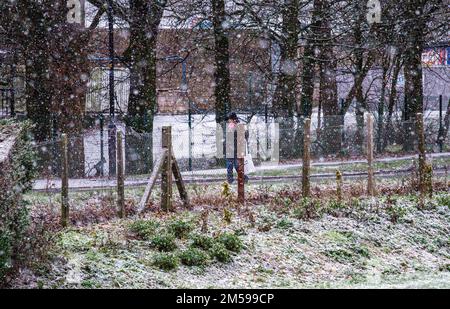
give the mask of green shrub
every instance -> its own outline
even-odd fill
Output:
[[[214,243],[214,239],[208,236],[203,235],[199,234],[195,234],[191,236],[192,241],[191,246],[195,248],[199,248],[204,250],[208,250],[212,247]]]
[[[182,264],[189,266],[199,266],[206,265],[207,262],[209,258],[208,254],[201,250],[196,248],[190,248],[181,252],[179,255],[180,261],[181,259]]]
[[[10,260],[12,253],[12,233],[8,231],[0,230],[0,278],[1,278],[8,272],[12,265],[11,264],[11,260]]]
[[[89,280],[84,280],[81,282],[81,286],[84,288],[89,289],[100,288],[101,286],[100,284],[94,281],[87,279]]]
[[[27,259],[31,259],[32,252],[29,245],[24,243],[27,236],[29,225],[29,215],[27,207],[22,198],[23,193],[30,189],[32,185],[32,181],[36,174],[35,153],[34,149],[31,145],[31,137],[29,133],[31,127],[28,122],[20,123],[16,123],[12,121],[4,121],[0,127],[0,138],[2,139],[11,136],[16,136],[15,142],[11,150],[7,156],[0,164],[0,254],[0,287],[6,274],[12,269],[14,265]]]
[[[317,204],[314,200],[307,198],[302,198],[294,208],[292,213],[294,217],[300,220],[308,220],[317,217]]]
[[[346,208],[346,204],[343,202],[336,199],[331,199],[327,204],[327,208],[330,210],[341,210]]]
[[[386,211],[390,217],[390,221],[393,223],[398,223],[400,219],[406,215],[407,211],[405,207],[400,204],[397,204],[396,202],[393,204],[388,204],[386,210]]]
[[[179,266],[179,259],[175,254],[169,253],[160,253],[162,254],[158,254],[154,257],[153,264],[153,265],[163,270],[168,271],[175,269]]]
[[[210,253],[212,257],[216,258],[219,262],[224,263],[228,263],[232,261],[232,257],[229,250],[227,250],[225,246],[221,243],[214,243],[211,249],[210,248]]]
[[[370,252],[367,246],[356,243],[352,243],[346,248],[333,248],[325,251],[324,254],[338,262],[343,263],[349,263],[364,259],[370,258]]]
[[[293,202],[291,198],[286,197],[282,199],[281,207],[282,206],[286,209],[290,209],[292,206]]]
[[[361,257],[368,258],[370,257],[370,252],[366,245],[355,245],[352,247],[352,251],[357,254],[361,256]]]
[[[287,219],[284,218],[282,219],[281,220],[277,222],[276,227],[280,229],[287,229],[293,227],[293,223]]]
[[[234,252],[240,252],[243,247],[243,244],[241,240],[236,234],[228,233],[224,233],[220,235],[219,235],[217,239],[218,242],[222,243],[225,247],[227,249]]]
[[[185,238],[193,229],[194,228],[192,223],[182,220],[173,220],[168,226],[168,230],[178,238]]]
[[[437,201],[439,206],[448,206],[446,207],[450,208],[450,194],[445,194],[437,196]]]
[[[130,224],[129,229],[130,227],[130,231],[137,235],[139,238],[147,240],[151,238],[154,234],[159,226],[159,223],[155,221],[151,220],[137,220]]]
[[[346,263],[353,262],[355,259],[354,254],[350,251],[346,249],[342,248],[337,248],[339,249],[330,249],[325,251],[324,254],[329,257],[338,262],[342,263]]]
[[[160,251],[167,252],[175,250],[177,246],[175,242],[175,237],[171,234],[163,234],[155,236],[151,239],[151,247],[155,248]]]

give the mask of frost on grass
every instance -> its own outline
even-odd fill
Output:
[[[304,201],[296,200],[287,188],[255,188],[264,194],[282,197],[267,203],[256,203],[250,207],[254,217],[254,223],[249,220],[248,210],[235,208],[229,203],[226,207],[232,214],[231,223],[224,221],[223,208],[204,204],[189,212],[183,211],[174,214],[148,213],[146,217],[136,220],[117,220],[63,231],[58,234],[49,271],[45,274],[34,274],[34,284],[41,287],[112,288],[259,288],[312,287],[450,287],[450,209],[447,204],[448,193],[439,193],[427,203],[428,207],[424,210],[418,210],[416,197],[412,195],[372,198],[355,198],[343,201],[338,207],[328,200],[322,203],[314,201],[316,209],[313,215],[299,217],[297,208],[306,206]],[[210,207],[209,224],[209,234],[201,233],[201,214],[204,207]],[[256,193],[250,190],[249,197]],[[207,195],[207,188],[202,195]]]

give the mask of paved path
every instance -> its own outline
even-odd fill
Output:
[[[182,172],[183,178],[187,183],[208,183],[221,182],[225,180],[226,169],[211,169],[207,170],[200,170],[189,172]],[[87,190],[109,188],[116,187],[116,179],[100,178],[92,179],[69,179],[69,188],[77,190]],[[33,186],[33,190],[40,191],[59,191],[61,187],[61,180],[57,178],[53,179],[40,179],[36,180]],[[362,164],[368,162],[365,160],[350,160],[346,161],[340,161],[314,162],[310,165],[317,167],[329,167],[353,164]],[[257,176],[251,176],[251,182],[258,181],[270,181],[293,180],[300,179],[300,175],[272,176]],[[298,164],[268,165],[264,165],[256,167],[257,172],[299,168],[303,165],[299,163]],[[143,186],[147,183],[147,179],[142,177],[130,177],[125,180],[125,186],[129,187],[138,186]],[[417,158],[417,155],[408,155],[408,156],[381,158],[375,160],[375,162],[393,162]],[[396,170],[392,171],[380,171],[375,173],[381,176],[389,177],[394,175],[406,174],[408,170]],[[311,175],[312,179],[329,178],[335,177],[334,173],[323,173]],[[360,177],[366,175],[366,172],[343,172],[344,177]],[[435,158],[450,157],[450,152],[438,153],[429,154],[428,157]]]

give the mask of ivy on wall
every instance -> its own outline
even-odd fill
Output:
[[[13,147],[5,160],[0,163],[0,285],[7,273],[13,269],[15,264],[25,257],[20,255],[18,248],[24,240],[24,236],[29,222],[29,216],[27,208],[22,198],[23,193],[31,189],[32,181],[36,174],[35,163],[35,154],[31,144],[32,138],[29,132],[31,131],[31,125],[27,122],[18,123],[10,121],[2,121],[0,125],[2,128],[12,127],[12,132],[15,136]]]

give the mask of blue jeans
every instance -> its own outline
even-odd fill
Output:
[[[228,159],[227,157],[226,161],[227,175],[227,179],[228,183],[232,184],[234,180],[233,171],[233,167],[238,173],[238,166],[239,164],[237,159]],[[248,176],[244,174],[244,178],[245,182],[248,182]]]

